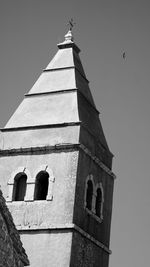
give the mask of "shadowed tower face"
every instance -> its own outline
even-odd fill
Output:
[[[79,57],[80,48],[74,43],[71,29],[65,36],[65,41],[58,45],[58,51],[29,92],[1,132],[0,139],[0,182],[10,210],[14,219],[16,226],[20,232],[22,241],[27,253],[32,267],[59,267],[108,267],[110,230],[112,207],[113,187],[115,175],[111,172],[112,162],[112,155],[109,149],[104,135],[99,117],[99,113],[96,108],[90,91],[89,84]]]

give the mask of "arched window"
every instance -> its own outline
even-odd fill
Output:
[[[26,193],[26,186],[27,176],[26,174],[22,172],[23,173],[19,173],[15,176],[14,180],[13,195],[13,201],[23,201]]]
[[[91,180],[88,180],[87,184],[86,199],[86,208],[89,208],[87,209],[92,210],[92,205],[93,191],[93,184]]]
[[[102,207],[102,193],[101,188],[98,188],[96,193],[96,197],[95,210],[97,216],[100,217],[101,217]]]
[[[36,179],[35,189],[34,196],[34,200],[46,200],[47,195],[48,191],[49,181],[49,174],[45,171],[41,171],[37,174]]]

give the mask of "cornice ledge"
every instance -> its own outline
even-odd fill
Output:
[[[80,143],[80,147],[84,152],[85,153],[91,158],[92,158],[93,161],[102,169],[114,179],[116,179],[116,175],[103,163],[101,162],[99,158],[94,155],[93,156],[91,152],[85,145],[81,144]]]
[[[61,144],[57,144],[53,146],[46,146],[38,147],[20,148],[12,149],[0,150],[0,157],[6,156],[17,155],[21,155],[28,154],[33,153],[31,154],[41,153],[45,153],[61,151],[66,151],[70,150],[73,151],[78,150],[80,145],[79,143],[75,144],[67,143],[63,143]]]
[[[109,254],[113,253],[112,252],[109,248],[102,243],[100,242],[89,234],[83,230],[78,226],[74,224],[74,229],[82,235],[87,238],[95,244],[104,250]]]
[[[81,121],[76,121],[74,122],[66,122],[62,123],[50,124],[32,125],[24,126],[20,126],[5,128],[0,128],[0,131],[3,132],[19,131],[39,129],[55,128],[58,128],[59,126],[59,128],[71,126],[77,126],[81,124]]]
[[[77,91],[77,88],[73,88],[69,89],[64,89],[53,91],[48,91],[36,93],[28,93],[23,96],[27,97],[42,96],[54,94],[59,94],[72,92]]]
[[[96,245],[102,249],[109,254],[113,253],[112,252],[108,247],[99,241],[95,238],[93,237],[85,231],[75,224],[73,223],[67,223],[69,224],[52,225],[44,225],[39,226],[35,225],[31,226],[30,225],[26,226],[17,226],[17,230],[21,232],[28,231],[41,231],[64,230],[74,230],[79,233],[83,236],[88,239]]]

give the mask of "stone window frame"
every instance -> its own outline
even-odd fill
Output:
[[[8,195],[6,199],[7,202],[15,202],[17,201],[13,200],[13,191],[15,184],[15,177],[18,175],[16,174],[23,173],[27,176],[26,187],[26,191],[24,200],[24,202],[26,197],[27,191],[27,189],[29,180],[31,180],[31,176],[29,170],[25,167],[22,166],[16,169],[16,170],[12,172],[9,180],[7,184],[8,184]]]
[[[104,191],[103,187],[102,182],[95,184],[93,177],[93,175],[91,174],[89,174],[86,179],[85,183],[85,187],[84,202],[84,207],[87,213],[89,214],[95,219],[99,222],[101,223],[103,220],[103,214],[104,198]],[[88,181],[92,181],[93,187],[93,191],[92,204],[92,208],[90,211],[86,206],[86,198],[88,185]],[[95,205],[96,205],[97,190],[98,188],[101,189],[102,196],[102,200],[100,210],[100,217],[96,215]]]
[[[85,189],[84,202],[84,206],[87,211],[91,213],[92,211],[93,213],[93,195],[92,198],[91,209],[90,211],[87,207],[87,203],[86,200],[87,196],[88,182],[89,181],[91,181],[93,186],[93,191],[94,193],[94,188],[95,186],[93,178],[93,175],[91,174],[87,176],[86,180]]]
[[[101,182],[96,185],[94,194],[95,196],[95,203],[94,203],[96,207],[96,203],[97,191],[99,189],[101,190],[102,200],[101,198],[100,212],[100,216],[98,216],[96,215],[96,211],[94,208],[95,214],[95,216],[101,220],[102,222],[103,218],[103,213],[104,199],[104,191],[102,183]]]
[[[48,185],[48,191],[47,195],[46,200],[49,200],[47,201],[53,200],[53,188],[55,180],[55,177],[54,177],[52,169],[50,169],[48,165],[44,164],[46,165],[42,165],[35,170],[34,173],[34,188],[32,196],[33,194],[33,201],[40,201],[40,200],[35,200],[34,199],[34,192],[35,188],[36,180],[37,175],[42,171],[46,171],[48,174],[49,175],[48,180],[49,180]],[[41,200],[42,201],[46,201],[45,200]]]
[[[16,175],[14,184],[13,191],[12,200],[15,201],[24,201],[25,196],[26,192],[27,182],[27,176],[24,172],[20,172],[22,173],[19,173]]]
[[[15,178],[18,173],[22,173],[26,174],[27,178],[26,187],[26,192],[24,200],[26,202],[34,201],[38,201],[39,200],[34,200],[34,194],[36,179],[38,173],[42,171],[46,171],[48,173],[49,177],[49,182],[48,191],[47,195],[46,200],[40,200],[43,201],[49,201],[53,200],[53,187],[55,180],[52,169],[50,169],[48,165],[45,164],[38,167],[34,172],[33,178],[31,175],[29,171],[26,167],[22,167],[24,166],[18,168],[14,171],[11,174],[10,178],[8,182],[8,195],[6,199],[7,202],[20,202],[18,201],[13,200],[13,190],[15,182]]]

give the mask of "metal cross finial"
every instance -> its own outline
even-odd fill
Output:
[[[72,29],[76,23],[72,20],[74,19],[72,17],[70,21],[69,19],[68,26],[69,24],[69,30],[72,31]]]

